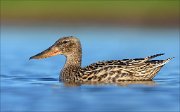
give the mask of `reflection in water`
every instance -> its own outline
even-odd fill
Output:
[[[123,86],[136,85],[142,85],[151,86],[155,86],[156,84],[156,82],[151,80],[152,81],[121,81],[117,83],[110,83],[96,82],[88,82],[84,83],[70,82],[64,82],[64,86],[75,87],[75,86],[88,85],[105,85],[110,84],[119,86]]]
[[[77,82],[64,82],[64,86],[71,87],[81,86],[81,84]]]
[[[117,83],[117,85],[122,86],[135,85],[141,85],[154,86],[156,85],[156,82],[154,81],[124,81]]]

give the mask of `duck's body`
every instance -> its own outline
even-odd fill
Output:
[[[55,42],[55,44],[46,50],[30,58],[31,59],[37,59],[44,58],[52,56],[59,54],[63,54],[67,57],[65,66],[64,67],[61,71],[60,75],[60,79],[65,82],[73,82],[84,83],[95,82],[112,83],[116,83],[122,81],[143,81],[152,80],[154,77],[166,63],[170,61],[173,58],[169,58],[165,60],[151,60],[151,59],[164,54],[158,54],[151,56],[143,58],[132,59],[116,60],[108,61],[104,61],[96,63],[94,63],[86,67],[82,68],[81,67],[81,62],[82,54],[81,45],[79,39],[78,39],[74,37],[65,37]]]
[[[152,80],[154,77],[160,70],[171,58],[170,58],[166,60],[148,60],[151,58],[140,58],[138,59],[130,59],[118,60],[104,61],[96,63],[94,63],[88,66],[83,68],[70,66],[66,68],[63,69],[61,73],[61,79],[66,82],[72,81],[84,83],[89,82],[98,82],[111,83],[125,81],[143,81]],[[155,57],[163,54],[156,54],[158,55],[154,55]]]

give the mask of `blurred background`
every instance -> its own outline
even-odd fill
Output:
[[[78,25],[83,24],[90,25],[88,24],[99,25],[114,25],[118,26],[123,25],[128,25],[132,26],[133,25],[140,26],[171,27],[177,27],[179,20],[179,0],[171,0],[173,1],[167,0],[164,1],[160,0],[152,0],[148,1],[144,0],[137,0],[131,1],[133,0],[121,1],[116,0],[114,1],[103,0],[91,1],[84,1],[80,0],[76,1],[70,0],[59,0],[61,1],[54,0],[50,1],[50,0],[39,1],[13,0],[15,1],[9,0],[1,0],[1,16],[2,23],[15,24],[34,24],[38,25],[57,24],[67,24],[71,25],[74,24]]]
[[[180,40],[179,36],[180,4],[179,0],[125,0],[89,0],[85,1],[79,0],[75,1],[71,0],[10,0],[1,0],[1,75],[1,96],[0,100],[2,112],[7,111],[51,111],[101,111],[125,111],[129,112],[133,111],[152,111],[175,112],[179,112],[179,62]],[[157,59],[165,59],[171,57],[176,57],[165,66],[154,79],[153,85],[138,85],[134,84],[129,86],[109,85],[83,85],[79,87],[69,88],[64,86],[63,83],[58,81],[59,73],[65,62],[65,56],[57,56],[41,60],[34,60],[28,61],[29,57],[38,53],[52,45],[55,41],[61,37],[70,35],[78,37],[81,41],[83,49],[83,59],[82,66],[86,66],[92,63],[103,60],[111,60],[127,58],[139,58],[144,57],[158,53],[164,53],[166,55]]]

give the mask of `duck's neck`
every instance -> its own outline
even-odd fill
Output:
[[[76,53],[78,54],[73,54],[66,56],[66,62],[64,68],[73,67],[81,67],[81,63],[82,55],[81,53]]]
[[[81,66],[81,56],[82,58],[81,53],[78,53],[76,54],[66,56],[66,62],[64,67],[62,71],[61,72],[61,77],[60,79],[65,82],[74,81],[77,79],[79,73],[78,72]]]

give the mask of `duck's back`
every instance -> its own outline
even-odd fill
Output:
[[[164,54],[159,54],[155,55],[144,58],[128,59],[120,60],[102,61],[103,62],[94,63],[88,66],[81,69],[82,76],[81,79],[84,82],[111,82],[128,81],[133,81],[152,80],[152,79],[169,60],[171,60],[171,58],[170,58],[166,60],[149,60],[151,59],[158,56],[162,55]]]

